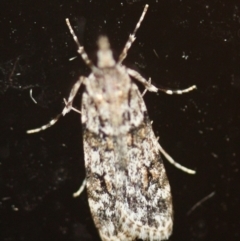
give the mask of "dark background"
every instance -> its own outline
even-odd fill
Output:
[[[85,241],[100,240],[89,211],[86,192],[76,199],[72,198],[72,193],[77,190],[84,178],[84,165],[80,116],[73,112],[60,119],[56,125],[45,131],[31,135],[25,134],[26,130],[41,126],[60,113],[64,106],[63,98],[67,97],[72,85],[80,75],[88,75],[90,72],[76,52],[76,46],[65,23],[65,17],[69,18],[81,42],[92,59],[96,60],[96,39],[101,34],[107,34],[115,54],[119,55],[130,33],[134,28],[146,3],[150,5],[149,10],[139,31],[136,40],[124,62],[125,65],[135,69],[147,78],[152,76],[152,81],[156,86],[175,89],[187,87],[194,84],[198,86],[197,90],[181,96],[169,96],[162,93],[157,94],[149,93],[144,97],[155,132],[164,148],[180,163],[197,171],[195,176],[189,175],[180,171],[165,161],[166,168],[172,189],[175,214],[174,231],[170,240],[229,240],[240,240],[239,201],[240,197],[239,158],[240,128],[240,9],[239,0],[232,1],[228,0],[175,1],[163,0],[148,1],[134,0],[107,0],[103,1],[95,0],[44,0],[40,1],[20,0],[1,0],[0,7],[0,175],[0,240],[9,241],[42,241],[49,240],[53,241],[78,240]],[[194,205],[213,191],[215,195],[188,213]],[[81,92],[74,103],[79,108]],[[29,97],[31,88],[37,104]],[[68,61],[76,56],[74,60]]]

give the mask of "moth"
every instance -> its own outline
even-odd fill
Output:
[[[156,241],[168,239],[172,232],[173,224],[173,216],[172,199],[170,187],[161,157],[160,152],[175,166],[191,174],[196,172],[175,162],[164,150],[160,145],[152,129],[152,125],[147,113],[147,109],[142,96],[147,91],[154,92],[162,91],[168,94],[180,94],[188,92],[196,88],[196,85],[183,90],[171,90],[159,89],[153,85],[135,70],[125,67],[122,63],[135,39],[135,35],[141,24],[149,6],[145,5],[143,12],[133,32],[129,37],[117,61],[113,57],[108,38],[101,35],[98,40],[97,65],[93,64],[75,34],[68,19],[65,19],[71,34],[78,47],[78,52],[91,71],[88,77],[80,76],[72,88],[68,98],[65,102],[65,106],[61,114],[42,127],[28,131],[27,133],[33,133],[45,130],[57,122],[59,118],[72,110],[78,111],[73,106],[73,101],[80,87],[85,87],[82,97],[81,116],[86,174],[84,182],[75,196],[79,195],[86,185],[90,209],[95,225],[99,232],[102,241],[132,241],[138,239]],[[141,83],[145,89],[144,93],[140,93],[135,81]]]

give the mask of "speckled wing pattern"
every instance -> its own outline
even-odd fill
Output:
[[[100,36],[98,40],[97,66],[90,60],[82,45],[80,44],[68,19],[65,21],[78,48],[78,52],[87,66],[91,69],[91,74],[87,77],[81,75],[72,88],[64,107],[63,111],[48,123],[38,128],[26,131],[30,134],[45,130],[55,124],[61,117],[73,110],[81,114],[84,139],[84,149],[86,173],[86,178],[74,197],[80,195],[86,184],[89,198],[89,205],[96,226],[103,241],[133,241],[138,239],[152,241],[166,240],[172,234],[173,218],[172,201],[169,183],[166,174],[161,157],[160,152],[165,156],[167,160],[178,168],[190,174],[195,174],[195,172],[175,162],[160,145],[153,132],[144,101],[136,85],[131,78],[144,85],[145,91],[156,92],[160,90],[168,94],[182,94],[197,89],[195,85],[183,90],[174,90],[158,89],[136,71],[125,67],[122,63],[135,39],[135,35],[141,24],[148,8],[146,4],[133,32],[129,37],[116,63],[107,36]],[[86,86],[82,98],[82,113],[72,106],[75,96],[82,85]]]
[[[125,67],[119,66],[118,68],[110,69],[106,69],[102,77],[98,75],[98,80],[93,81],[91,74],[85,84],[86,88],[82,98],[82,121],[84,133],[84,149],[86,172],[86,182],[89,200],[89,204],[94,221],[97,228],[103,241],[131,241],[138,239],[156,241],[164,240],[168,238],[172,232],[173,220],[172,201],[169,184],[159,151],[157,139],[154,134],[147,113],[146,107],[142,97],[136,85],[126,73]],[[115,92],[108,92],[107,88],[115,90]],[[122,75],[120,79],[118,75]]]

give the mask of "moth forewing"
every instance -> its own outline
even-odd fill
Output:
[[[132,82],[129,91],[130,100],[121,102],[116,106],[121,107],[119,111],[122,115],[121,109],[127,114],[118,116],[118,124],[121,130],[120,133],[112,125],[111,116],[108,122],[108,115],[101,115],[102,112],[94,107],[98,104],[92,105],[88,104],[93,102],[93,97],[84,92],[82,104],[82,118],[84,129],[84,149],[86,170],[87,186],[90,208],[96,225],[103,240],[133,240],[136,238],[144,238],[152,240],[160,240],[168,238],[171,233],[172,227],[172,206],[170,188],[159,152],[157,140],[152,130],[150,122],[146,114],[147,110],[137,86]],[[89,114],[97,123],[98,129],[89,127]],[[100,124],[102,118],[106,118],[104,124]],[[127,120],[122,117],[128,116]],[[109,105],[107,109],[112,109]]]

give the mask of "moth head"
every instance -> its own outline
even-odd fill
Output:
[[[115,59],[114,61],[112,50],[111,51],[110,46],[108,38],[105,36],[100,36],[97,42],[99,48],[97,54],[98,60],[97,64],[99,68],[103,68],[112,67],[115,65]]]

